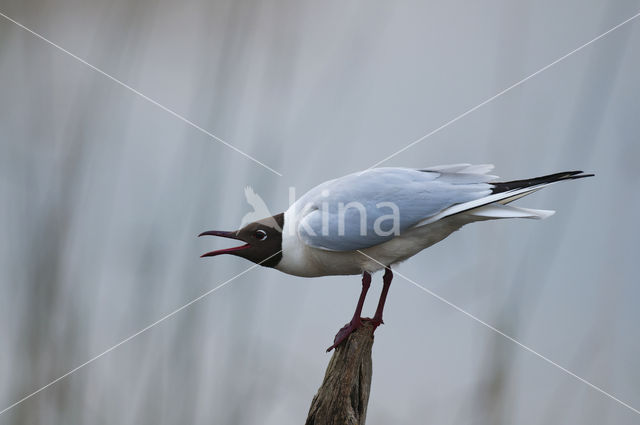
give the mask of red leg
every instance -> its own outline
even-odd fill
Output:
[[[328,352],[335,348],[349,336],[355,330],[362,326],[361,314],[364,302],[371,283],[371,275],[365,271],[362,278],[362,290],[352,319],[349,323],[339,330],[334,339],[334,344],[326,350]]]
[[[378,305],[374,316],[371,320],[374,325],[374,329],[378,327],[379,325],[384,323],[383,320],[383,312],[386,299],[390,286],[393,276],[393,274],[390,267],[386,267],[383,279],[383,286]]]

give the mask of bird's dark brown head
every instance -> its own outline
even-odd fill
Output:
[[[278,264],[282,257],[282,233],[284,226],[284,214],[282,213],[251,223],[236,231],[205,231],[198,236],[210,235],[239,240],[246,243],[240,246],[208,252],[200,257],[210,257],[225,254],[229,254],[238,256],[267,267],[274,267]]]

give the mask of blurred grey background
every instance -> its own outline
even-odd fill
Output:
[[[0,410],[6,407],[250,266],[235,256],[201,261],[199,254],[229,244],[195,236],[204,229],[234,229],[249,209],[242,189],[251,184],[275,213],[287,209],[289,186],[300,194],[322,181],[365,168],[640,11],[640,0],[373,2],[79,0],[0,0],[0,11],[283,173],[277,176],[0,17]],[[548,221],[504,221],[472,225],[400,266],[401,272],[634,407],[640,409],[639,256],[640,19],[630,23],[384,164],[420,167],[454,162],[495,163],[497,174],[509,180],[569,169],[593,171],[597,178],[557,185],[518,203],[524,206],[558,210]],[[336,332],[351,316],[360,288],[359,277],[302,279],[259,267],[1,415],[0,424],[302,424],[330,356],[324,352]],[[374,377],[367,424],[639,424],[640,416],[397,277],[374,346]],[[378,274],[365,310],[372,315],[382,280]]]

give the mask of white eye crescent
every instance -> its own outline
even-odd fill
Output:
[[[257,239],[261,241],[266,239],[267,237],[267,233],[263,230],[259,229],[254,232],[253,236]]]

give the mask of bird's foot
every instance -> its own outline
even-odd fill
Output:
[[[344,341],[348,338],[348,336],[363,325],[363,322],[367,322],[373,324],[373,333],[377,328],[377,327],[384,323],[382,319],[376,318],[374,315],[374,318],[355,318],[350,322],[340,329],[335,336],[333,345],[327,349],[327,353],[334,349]]]
[[[362,318],[362,320],[371,323],[373,326],[373,331],[375,331],[380,325],[384,324],[383,320],[380,318],[376,318],[375,316],[372,318]]]
[[[362,321],[363,319],[359,317],[354,317],[351,321],[339,330],[334,339],[334,344],[325,351],[329,352],[334,349],[342,343],[352,333],[363,325]]]

